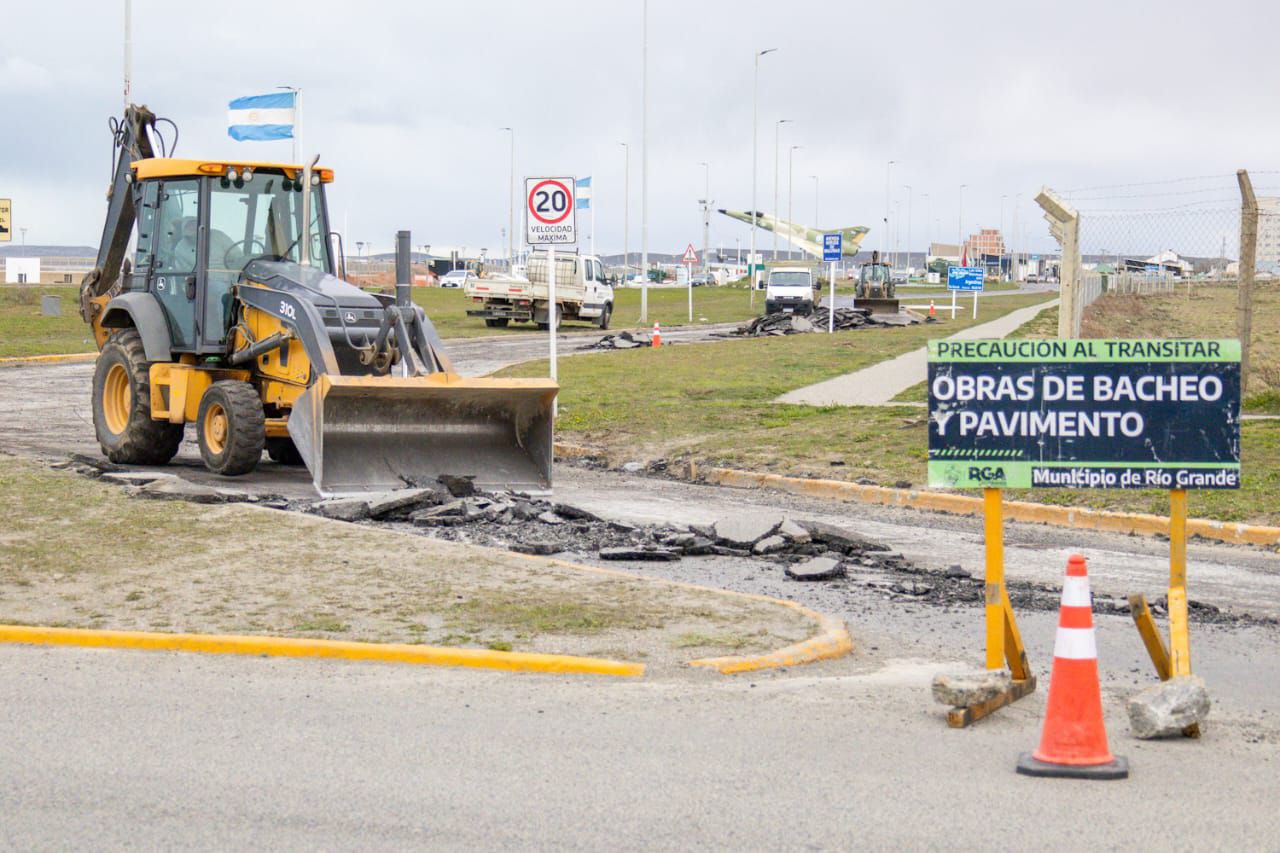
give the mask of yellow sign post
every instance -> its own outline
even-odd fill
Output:
[[[12,233],[11,199],[0,199],[0,242],[11,242]]]
[[[1004,579],[1002,490],[988,487],[984,490],[985,586],[986,669],[1009,668],[1013,681],[1009,689],[982,703],[954,709],[948,713],[948,725],[954,728],[964,727],[1035,691],[1036,680],[1031,672]]]
[[[1167,680],[1173,677],[1191,674],[1189,641],[1188,602],[1186,588],[1186,546],[1187,492],[1183,489],[1170,490],[1170,570],[1167,599],[1167,609],[1169,624],[1169,642],[1167,646],[1153,617],[1145,595],[1133,594],[1128,597],[1132,617],[1160,679]],[[1199,724],[1192,724],[1182,731],[1186,737],[1200,737]]]

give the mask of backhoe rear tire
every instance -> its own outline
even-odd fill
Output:
[[[150,364],[146,359],[142,338],[136,329],[128,328],[111,333],[96,362],[92,394],[93,418],[97,437],[104,455],[113,463],[141,465],[164,465],[176,455],[183,439],[184,425],[151,419]]]
[[[199,448],[206,466],[211,472],[227,476],[238,476],[251,472],[259,462],[265,445],[265,418],[262,403],[257,391],[250,383],[236,380],[224,380],[213,383],[201,397],[196,424]]]
[[[304,459],[291,438],[287,437],[268,437],[265,441],[265,447],[270,459],[281,465],[292,466],[299,466],[304,465]]]

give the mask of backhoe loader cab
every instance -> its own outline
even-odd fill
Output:
[[[131,107],[115,129],[119,151],[97,263],[81,287],[81,313],[92,326],[100,351],[93,387],[94,423],[102,450],[113,462],[162,465],[176,454],[187,423],[193,423],[204,464],[217,474],[236,475],[254,470],[264,449],[277,463],[306,465],[322,495],[398,487],[448,474],[471,476],[481,486],[544,489],[550,486],[552,381],[462,378],[453,371],[433,326],[402,289],[397,297],[368,293],[339,278],[323,189],[334,177],[329,169],[287,164],[191,160],[152,156],[156,119],[145,107]],[[136,252],[131,264],[124,256],[136,223]]]

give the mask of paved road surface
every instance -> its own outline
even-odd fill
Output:
[[[927,379],[927,348],[921,348],[867,368],[797,389],[780,396],[776,402],[820,406],[864,406],[889,404],[898,394]],[[949,337],[959,339],[1003,338],[1034,318],[1042,311],[1058,305],[1058,299],[1016,310],[994,320],[967,328]]]
[[[129,848],[528,849],[1028,848],[1083,849],[1110,847],[1257,849],[1273,846],[1280,828],[1275,802],[1277,767],[1276,729],[1226,720],[1207,727],[1203,740],[1148,744],[1129,739],[1109,697],[1111,747],[1133,763],[1130,780],[1105,783],[1030,779],[1013,773],[1017,754],[1036,745],[1044,691],[965,731],[948,730],[925,687],[935,665],[908,660],[817,667],[800,674],[630,683],[326,662],[184,656],[167,653],[0,648],[0,725],[0,846],[22,849]]]

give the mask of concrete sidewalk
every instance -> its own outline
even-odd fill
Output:
[[[775,402],[819,406],[839,405],[844,406],[872,406],[889,404],[894,397],[911,387],[927,379],[927,349],[923,347],[860,370],[789,392],[779,397]],[[949,337],[953,339],[978,339],[1003,338],[1034,318],[1042,311],[1058,305],[1059,300],[1055,299],[1044,303],[1017,310],[991,321],[967,328]]]

